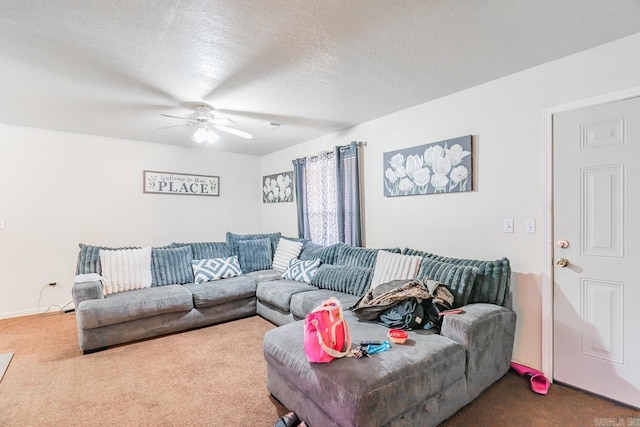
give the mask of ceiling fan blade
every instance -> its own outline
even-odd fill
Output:
[[[187,120],[193,120],[193,118],[191,117],[183,117],[171,115],[165,114],[160,113],[161,116],[172,118],[175,118]]]
[[[215,128],[224,132],[238,136],[247,139],[252,139],[253,137],[254,136],[249,133],[232,128],[227,126],[221,125],[216,125]]]
[[[231,126],[236,125],[236,123],[234,120],[227,118],[217,118],[215,117],[209,121],[213,124],[217,126],[226,126],[224,125]]]
[[[178,124],[180,125],[175,125],[160,127],[156,129],[158,130],[171,128],[178,127],[182,127],[188,124]]]
[[[285,125],[293,125],[312,128],[323,129],[331,129],[344,128],[350,126],[350,124],[331,120],[328,120],[298,116],[276,114],[272,114],[257,112],[228,109],[216,109],[216,111],[225,114],[236,115],[266,122],[273,122]]]

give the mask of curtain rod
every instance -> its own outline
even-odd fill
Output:
[[[307,156],[307,158],[315,160],[316,159],[322,155],[330,155],[334,154],[334,150],[325,150],[327,151],[322,151],[315,155]],[[367,146],[367,142],[365,141],[353,141],[356,142],[356,147],[365,147]],[[350,148],[350,144],[346,145],[336,147],[342,152],[349,148]],[[297,159],[302,163],[303,159]]]
[[[318,155],[314,155],[308,157],[310,158],[316,158],[323,154],[329,155],[334,153],[334,151],[332,150],[329,150],[325,151],[321,151]],[[364,147],[368,144],[367,143],[366,141],[353,141],[356,142],[356,147]],[[336,147],[342,152],[350,148],[350,144],[346,145],[338,146]]]

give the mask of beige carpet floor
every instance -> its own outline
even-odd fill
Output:
[[[0,353],[15,352],[13,359],[0,384],[0,426],[270,426],[287,410],[270,396],[265,386],[265,364],[262,354],[262,337],[274,326],[258,316],[200,329],[114,347],[89,355],[82,355],[78,346],[74,314],[53,314],[0,320]],[[535,394],[529,390],[527,379],[510,372],[469,405],[442,424],[447,427],[469,426],[593,426],[607,422],[624,420],[625,426],[640,425],[640,411],[573,389],[554,384],[546,397]]]
[[[74,314],[53,314],[45,316],[30,316],[0,321],[0,352],[14,351],[13,360],[0,385],[0,426],[48,426],[59,425],[82,426],[270,426],[286,410],[276,401],[271,399],[265,385],[265,364],[262,353],[262,337],[273,325],[258,316],[219,325],[124,345],[83,356],[78,346]]]

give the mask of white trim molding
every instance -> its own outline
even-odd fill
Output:
[[[640,96],[640,86],[587,98],[542,109],[542,133],[544,157],[543,176],[544,195],[543,228],[544,243],[543,254],[544,263],[541,280],[542,314],[542,372],[553,381],[553,334],[554,286],[553,281],[554,265],[553,261],[554,253],[553,230],[553,189],[554,185],[553,176],[553,115],[560,112],[632,98]]]

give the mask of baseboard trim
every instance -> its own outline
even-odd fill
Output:
[[[10,312],[0,313],[0,320],[3,319],[13,318],[31,315],[35,314],[39,314],[37,309],[27,309],[29,310],[25,310]]]

